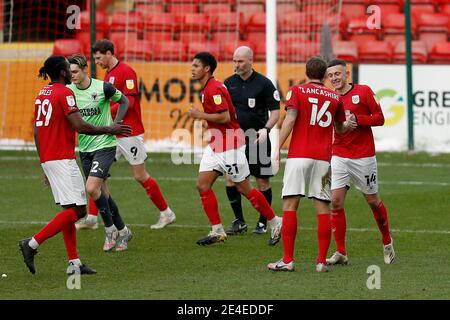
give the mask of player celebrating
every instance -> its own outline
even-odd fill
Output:
[[[374,141],[371,126],[381,126],[385,123],[381,107],[375,98],[373,91],[367,86],[347,83],[349,73],[346,68],[346,63],[342,60],[336,59],[329,62],[327,73],[328,78],[335,89],[341,96],[348,118],[356,120],[357,128],[353,131],[342,134],[336,133],[332,151],[333,155],[331,160],[332,174],[332,216],[331,221],[337,246],[337,250],[330,259],[327,259],[328,264],[348,264],[345,244],[346,222],[344,207],[346,194],[351,182],[362,192],[368,204],[372,210],[379,229],[382,235],[382,240],[384,247],[384,263],[389,264],[393,263],[395,256],[392,239],[390,235],[387,212],[383,202],[378,195],[377,170]]]
[[[191,70],[193,79],[200,82],[203,89],[202,98],[203,112],[192,106],[188,113],[192,118],[207,121],[211,136],[211,140],[204,152],[200,165],[197,185],[204,209],[212,225],[212,229],[208,236],[196,242],[200,245],[207,245],[226,240],[227,236],[223,228],[218,208],[218,203],[212,187],[216,179],[223,173],[228,174],[240,193],[244,195],[258,212],[266,217],[271,228],[271,237],[268,244],[275,245],[280,238],[282,219],[276,216],[261,192],[251,186],[248,178],[249,168],[245,154],[245,137],[236,119],[236,113],[229,94],[225,86],[214,78],[213,74],[217,66],[217,62],[214,56],[207,52],[199,52],[193,59]]]
[[[46,81],[50,76],[51,82],[41,89],[35,101],[35,114],[34,137],[36,146],[45,175],[45,182],[50,185],[56,203],[61,205],[63,209],[43,228],[31,238],[22,240],[18,243],[26,265],[31,273],[35,273],[34,257],[37,253],[37,249],[44,241],[60,232],[62,232],[69,259],[69,268],[72,273],[93,274],[97,272],[81,262],[76,249],[76,235],[75,222],[86,215],[86,198],[83,179],[75,159],[75,130],[86,135],[113,134],[130,134],[132,129],[128,126],[124,126],[116,124],[106,127],[96,127],[85,122],[80,115],[73,92],[64,85],[70,84],[71,74],[68,61],[63,56],[51,56],[45,62],[38,75]]]
[[[129,66],[123,62],[118,60],[114,55],[114,46],[112,42],[105,39],[96,42],[92,48],[96,64],[102,68],[107,70],[105,77],[105,81],[111,83],[127,97],[129,101],[129,107],[123,123],[129,125],[133,128],[133,135],[128,137],[118,135],[116,157],[117,160],[122,154],[131,166],[135,180],[141,184],[149,197],[160,211],[159,221],[150,227],[153,229],[160,229],[176,221],[176,217],[174,213],[167,204],[155,179],[149,175],[145,166],[145,162],[147,155],[143,141],[144,135],[144,128],[142,123],[140,102],[138,94],[137,79],[135,71]],[[95,228],[97,220],[96,209],[94,204],[90,202],[89,206],[90,208],[88,217],[84,222],[80,222],[77,227],[82,228]],[[118,109],[118,105],[112,102],[111,107],[111,112],[114,117]]]
[[[244,46],[235,49],[233,59],[235,74],[223,81],[229,91],[239,124],[246,134],[246,157],[249,164],[250,172],[256,179],[257,188],[264,196],[270,205],[272,201],[272,191],[269,179],[273,175],[271,164],[271,144],[268,136],[270,131],[276,124],[279,118],[280,98],[278,92],[270,80],[252,69],[253,57],[253,52],[251,48]],[[236,234],[247,231],[247,227],[242,213],[241,196],[231,179],[227,175],[226,186],[226,192],[236,218],[226,234]],[[267,220],[261,214],[253,233],[262,235],[267,229]],[[270,118],[268,114],[270,110]]]
[[[297,217],[296,213],[301,197],[307,196],[313,199],[318,221],[317,233],[318,237],[318,254],[316,262],[316,272],[327,272],[326,256],[331,240],[331,231],[329,203],[331,198],[330,189],[330,164],[333,129],[333,121],[338,130],[344,130],[345,113],[338,94],[325,87],[323,83],[328,65],[321,57],[311,57],[306,64],[306,72],[309,82],[303,85],[291,87],[286,96],[286,108],[287,112],[280,132],[279,143],[280,150],[290,133],[292,132],[283,180],[282,196],[283,200],[283,215],[282,238],[284,250],[284,257],[277,262],[268,264],[269,269],[275,271],[294,271],[294,248],[297,229]]]
[[[101,214],[104,222],[106,236],[103,251],[111,251],[115,246],[117,251],[123,251],[128,249],[128,243],[132,238],[132,233],[124,223],[120,215],[118,207],[110,195],[106,181],[116,153],[116,137],[107,135],[92,137],[87,135],[79,134],[79,147],[80,157],[86,179],[86,189],[89,195],[93,199]],[[86,122],[97,125],[106,125],[113,122],[109,106],[109,101],[118,102],[120,106],[114,121],[116,123],[120,123],[126,114],[128,107],[128,99],[110,83],[95,79],[91,79],[88,75],[88,67],[86,58],[82,55],[73,55],[69,60],[72,76],[72,84],[68,86],[75,94],[82,117]]]

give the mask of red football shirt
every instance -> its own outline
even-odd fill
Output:
[[[35,101],[35,124],[37,131],[37,139],[40,151],[40,162],[42,163],[53,160],[71,159],[75,159],[75,132],[66,117],[73,112],[79,112],[77,107],[74,92],[61,83],[51,83],[41,89]]]
[[[339,95],[322,84],[316,83],[308,83],[298,86],[293,86],[287,94],[286,99],[286,109],[295,109],[299,111],[293,128],[291,140],[288,153],[288,158],[307,158],[326,161],[330,161],[333,132],[333,121],[345,122],[345,113]]]
[[[335,139],[333,145],[333,154],[341,157],[354,159],[375,156],[375,150],[374,140],[372,132],[371,126],[380,126],[384,124],[384,118],[381,107],[375,98],[375,95],[369,86],[363,85],[352,84],[352,88],[348,92],[341,96],[345,110],[349,110],[351,113],[355,114],[358,126],[355,130],[347,132],[343,134],[335,133]]]
[[[131,67],[124,63],[119,61],[110,71],[106,73],[104,80],[112,84],[128,98],[129,102],[129,106],[126,114],[123,120],[123,124],[132,126],[133,136],[139,135],[144,133],[144,127],[142,121],[140,101],[138,90],[138,84],[136,72]],[[117,113],[119,104],[111,101],[111,110],[112,118],[114,119]]]
[[[222,152],[233,149],[237,149],[245,144],[245,136],[237,121],[235,109],[231,99],[231,97],[226,87],[221,83],[212,77],[207,81],[202,94],[202,103],[204,112],[209,114],[225,112],[228,111],[230,115],[230,121],[224,124],[207,121],[209,129],[211,133],[211,139],[209,144],[213,151],[218,152]]]

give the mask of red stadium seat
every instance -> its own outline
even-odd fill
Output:
[[[218,42],[202,41],[193,41],[188,43],[188,60],[192,59],[195,54],[199,52],[206,51],[211,53],[212,54],[219,60],[221,59],[220,53],[220,45]]]
[[[216,3],[212,3],[214,4],[209,3],[211,4],[204,4],[203,7],[202,12],[207,15],[223,12],[231,12],[231,8],[229,4],[225,4],[221,3],[222,4]]]
[[[221,53],[222,60],[229,61],[231,61],[233,57],[234,52],[238,47],[243,46],[247,46],[251,48],[253,50],[255,50],[255,46],[251,42],[245,41],[238,41],[234,42],[235,41],[222,45],[221,51],[222,55]]]
[[[209,18],[212,30],[215,31],[226,31],[230,32],[235,31],[241,31],[243,28],[244,22],[243,24],[244,19],[242,13],[230,12],[223,12],[225,13],[210,14]]]
[[[333,43],[333,51],[337,58],[342,59],[350,63],[356,63],[358,60],[358,47],[356,43],[351,41],[337,41]]]
[[[90,38],[90,32],[88,31],[80,31],[75,34],[75,38],[81,42],[82,46],[84,55],[89,59],[90,57],[90,49],[91,45]],[[100,40],[104,38],[104,33],[101,31],[97,32],[96,33],[96,40]]]
[[[447,41],[447,33],[441,32],[422,32],[424,33],[420,33],[418,39],[425,42],[428,50],[430,51],[437,43],[443,42]]]
[[[425,43],[421,41],[412,41],[411,45],[412,47],[412,57],[413,63],[417,63],[424,64],[427,62],[427,49]],[[405,53],[406,53],[405,42],[398,42],[395,46],[393,56],[393,63],[400,63],[404,64],[406,60]]]
[[[254,53],[254,61],[258,62],[262,62],[265,61],[266,57],[266,43],[267,42],[264,41],[256,43]]]
[[[406,37],[404,33],[399,33],[401,34],[385,34],[383,38],[383,41],[390,43],[392,47],[395,47],[398,42],[405,41]]]
[[[278,21],[279,25],[278,29],[280,33],[293,32],[310,32],[311,27],[312,17],[308,13],[302,12],[292,12],[286,14]]]
[[[341,11],[346,17],[348,20],[362,16],[366,14],[366,9],[367,7],[365,1],[355,1],[351,2],[347,1],[344,0],[342,4]]]
[[[279,34],[278,38],[279,42],[285,44],[291,42],[305,42],[310,41],[310,34],[308,33],[281,33],[283,34]]]
[[[186,46],[182,42],[178,41],[164,41],[158,43],[154,46],[153,55],[153,60],[176,61],[186,61],[187,57],[187,53]]]
[[[110,31],[138,31],[142,29],[142,21],[140,12],[134,12],[130,11],[128,12],[116,12],[112,14],[111,20]]]
[[[125,51],[126,46],[129,40],[137,41],[138,40],[138,36],[137,32],[111,32],[110,35],[109,39],[113,42],[115,51],[115,55],[119,58],[123,58],[123,55]]]
[[[212,40],[220,43],[224,43],[235,42],[239,41],[240,37],[239,32],[235,31],[231,31],[233,32],[218,32],[212,33]]]
[[[370,41],[366,42],[358,44],[358,49],[359,59],[360,63],[391,63],[392,57],[392,49],[391,45],[387,42],[379,41]]]
[[[205,31],[205,32],[209,31],[210,26],[208,17],[202,13],[186,13],[188,14],[184,14],[181,26],[181,30],[184,31]]]
[[[169,13],[154,13],[148,12],[144,13],[142,18],[143,23],[142,23],[144,31],[146,30],[151,31],[158,31],[173,32],[175,29],[175,22],[173,16]]]
[[[370,0],[370,5],[376,5],[380,7],[381,15],[383,16],[394,13],[399,13],[403,12],[401,4],[402,5],[400,0],[372,0],[371,2]]]
[[[316,42],[288,42],[280,45],[278,54],[281,62],[304,62],[308,60],[311,56],[316,55],[320,53],[320,43]]]
[[[246,34],[246,40],[256,45],[262,42],[265,42],[266,40],[266,33],[264,32],[250,32]]]
[[[367,25],[367,16],[362,16],[350,20],[347,27],[347,31],[349,35],[349,40],[355,41],[356,37],[361,39],[362,38],[366,39],[370,41],[371,39],[376,40],[380,38],[381,34],[381,29],[369,29]]]
[[[417,15],[417,22],[418,32],[448,32],[450,24],[450,18],[447,14],[437,13],[423,13]]]
[[[382,23],[385,35],[386,34],[406,33],[405,32],[405,18],[404,14],[400,13],[398,14],[394,13],[396,14],[390,14],[382,18]],[[416,20],[413,16],[412,18],[411,23],[411,30],[412,34],[416,34],[417,25]]]
[[[149,13],[163,13],[165,8],[163,7],[165,6],[161,3],[136,3],[135,6],[135,11],[140,12],[142,13],[140,14]]]
[[[53,55],[61,55],[66,57],[70,56],[74,54],[78,54],[83,53],[83,50],[82,45],[80,41],[76,39],[57,39],[59,40],[55,40],[53,48]]]
[[[164,32],[150,31],[146,31],[148,32],[144,32],[144,40],[148,40],[151,44],[154,44],[158,42],[165,41],[169,41],[173,40],[173,34],[170,32]]]
[[[450,15],[450,2],[447,3],[449,4],[444,4],[440,6],[440,12],[442,13],[446,13],[444,14]]]
[[[450,62],[450,42],[443,42],[435,45],[430,52],[428,58],[429,63],[440,64],[449,64]]]
[[[189,44],[191,42],[196,42],[196,43],[204,41],[202,42],[205,42],[206,41],[208,37],[208,33],[202,31],[198,31],[196,32],[180,32],[179,36],[179,40],[183,43],[185,44]]]
[[[244,23],[247,24],[254,13],[257,13],[264,12],[264,3],[242,3],[242,1],[241,1],[237,3],[236,8],[236,12],[239,12],[243,14],[244,19]]]
[[[257,12],[259,13],[255,13],[251,16],[245,29],[246,32],[265,32],[266,26],[266,14],[263,12]]]
[[[170,12],[174,18],[175,22],[179,25],[181,25],[185,14],[189,14],[198,13],[198,7],[196,4],[188,3],[179,3],[181,4],[176,4],[168,6],[168,12]]]
[[[152,57],[152,52],[153,46],[151,42],[147,40],[140,40],[132,38],[127,40],[124,51],[122,55],[123,59],[128,60],[150,60]]]
[[[296,3],[279,3],[281,4],[277,4],[277,16],[279,20],[283,15],[284,15],[291,12],[295,12],[300,11],[300,9]]]
[[[106,12],[99,10],[97,11],[96,12],[96,30],[99,31],[106,31],[108,28],[108,21]],[[90,31],[91,26],[90,19],[90,12],[88,11],[82,11],[80,14],[80,26],[81,30]]]

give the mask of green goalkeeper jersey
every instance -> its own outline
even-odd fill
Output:
[[[110,105],[110,100],[118,102],[123,94],[110,83],[95,79],[91,79],[91,82],[88,88],[84,89],[78,89],[74,83],[67,86],[75,93],[77,106],[84,121],[96,126],[108,126],[112,124],[113,120],[111,116]],[[78,136],[79,152],[92,152],[101,149],[116,146],[116,137],[112,135],[91,135],[79,134]]]

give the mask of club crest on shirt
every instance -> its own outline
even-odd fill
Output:
[[[73,96],[66,96],[66,100],[68,104],[70,107],[74,107],[75,105],[75,100]]]
[[[114,84],[115,79],[116,78],[112,76],[112,77],[109,78],[109,83]]]
[[[222,103],[222,99],[221,95],[214,95],[213,98],[214,102],[216,105],[220,105]]]
[[[131,90],[132,89],[134,88],[134,80],[130,79],[132,80],[126,80],[126,85],[127,89]]]
[[[248,105],[250,108],[254,108],[256,104],[256,102],[255,98],[248,98]]]
[[[360,98],[359,95],[354,95],[356,96],[352,96],[352,103],[354,104],[358,104],[360,102]]]
[[[279,102],[280,100],[280,95],[278,90],[275,90],[273,94],[274,99]]]
[[[289,90],[286,95],[286,101],[289,101],[292,95],[292,91],[290,90]]]
[[[91,96],[94,102],[95,101],[96,101],[98,97],[98,93],[97,92],[93,92],[91,95]]]

